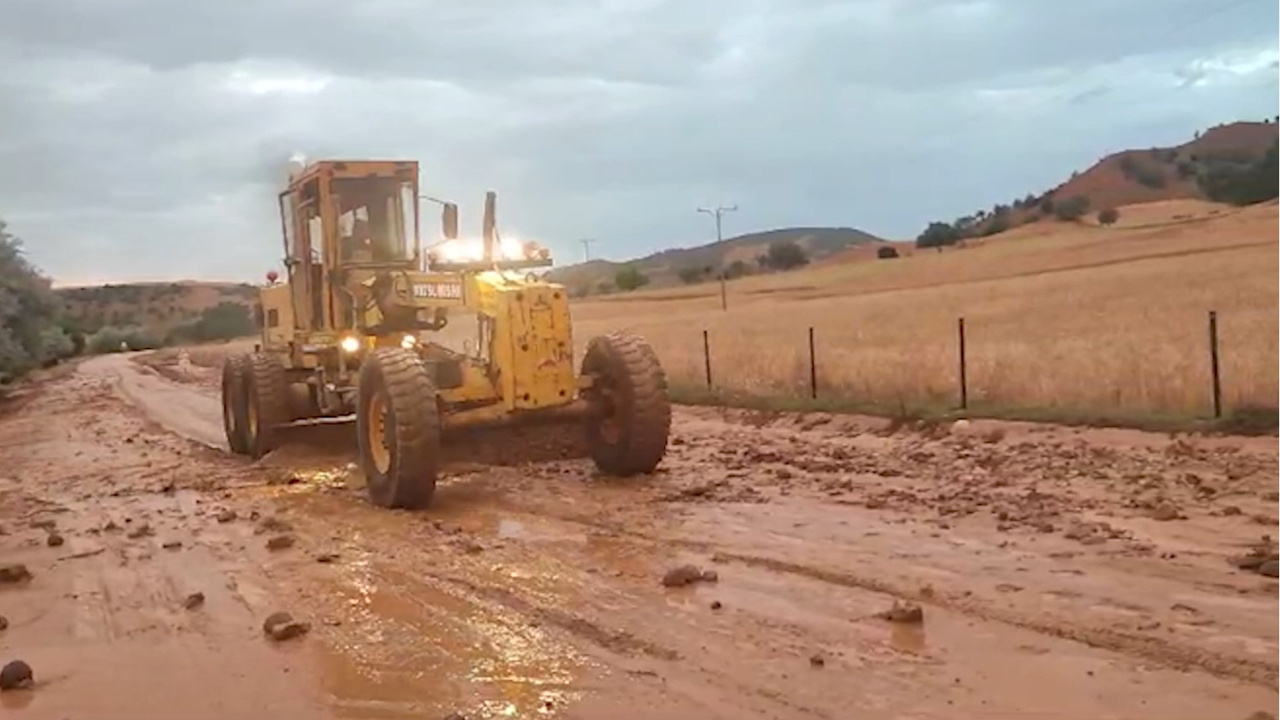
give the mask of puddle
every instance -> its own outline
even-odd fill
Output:
[[[329,591],[343,604],[341,625],[333,629],[330,646],[322,653],[326,687],[345,718],[417,717],[422,714],[458,712],[476,718],[550,716],[580,697],[573,684],[587,662],[576,650],[552,637],[523,615],[497,603],[472,598],[456,587],[369,562],[357,562],[346,568],[340,583]]]

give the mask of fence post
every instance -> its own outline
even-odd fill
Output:
[[[967,409],[968,392],[967,383],[966,342],[965,321],[961,316],[958,320],[958,350],[960,409],[964,410]]]
[[[709,390],[712,386],[712,369],[709,346],[709,332],[705,328],[702,332],[703,340],[705,375],[706,385]]]
[[[720,283],[721,299],[722,311],[727,311],[727,281],[724,273],[722,272],[720,276]]]
[[[811,399],[817,399],[818,393],[816,366],[815,339],[815,332],[812,326],[808,330],[809,368],[811,391]]]
[[[1218,331],[1217,312],[1211,310],[1208,314],[1208,324],[1210,355],[1213,413],[1215,419],[1220,419],[1222,415],[1222,406]]]

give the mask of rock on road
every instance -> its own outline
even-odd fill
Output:
[[[214,369],[198,366],[180,378],[110,355],[42,381],[31,394],[0,409],[0,553],[31,570],[30,581],[0,585],[1,661],[23,659],[35,669],[35,689],[0,693],[0,706],[19,717],[402,718],[419,717],[656,718],[1240,718],[1277,708],[1277,581],[1228,562],[1235,554],[1275,552],[1275,440],[1171,438],[1140,433],[974,422],[962,433],[933,428],[892,432],[877,420],[677,408],[670,452],[657,475],[626,481],[597,477],[582,459],[500,468],[459,465],[445,474],[432,509],[394,513],[369,506],[346,448],[290,446],[255,463],[225,454]],[[278,642],[263,632],[263,620],[283,610],[310,631]]]

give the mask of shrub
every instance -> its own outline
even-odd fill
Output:
[[[1097,215],[1097,220],[1101,225],[1108,226],[1112,225],[1119,220],[1119,213],[1117,209],[1113,208],[1106,208],[1099,211]]]
[[[897,249],[891,246],[882,246],[877,249],[877,257],[880,259],[889,259],[898,258],[899,256]]]

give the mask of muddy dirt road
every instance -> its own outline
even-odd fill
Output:
[[[454,467],[427,512],[391,512],[370,507],[343,444],[285,448],[255,464],[223,453],[214,370],[197,364],[146,366],[120,356],[93,359],[0,408],[0,564],[23,563],[33,577],[0,585],[0,662],[21,658],[35,668],[35,688],[0,693],[0,713],[19,718],[444,718],[841,718],[1242,719],[1277,706],[1277,589],[1274,566],[1230,558],[1276,551],[1276,440],[1187,438],[976,422],[959,429],[890,430],[875,420],[678,409],[670,454],[655,477],[625,481],[596,477],[581,459],[512,468]],[[308,634],[278,643],[263,635],[263,619],[281,609],[310,624]],[[716,575],[679,587],[663,586],[664,573],[687,562]],[[924,615],[880,616],[897,602],[915,604]]]

